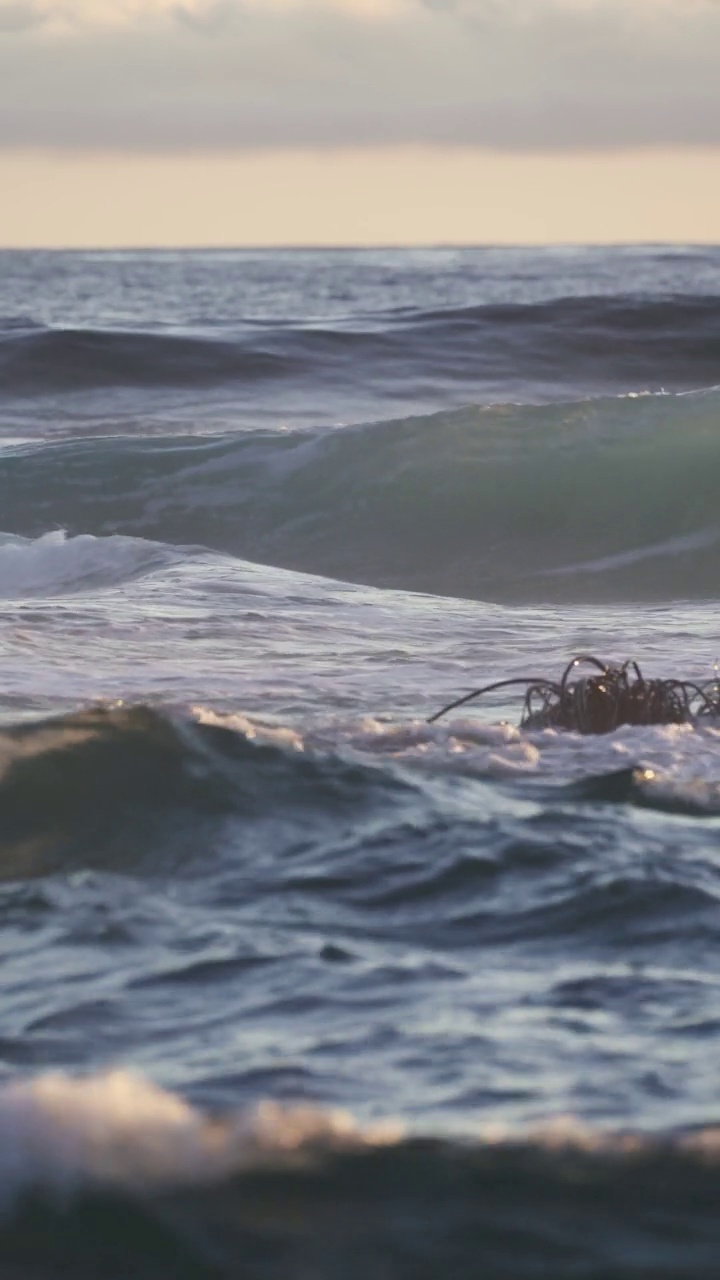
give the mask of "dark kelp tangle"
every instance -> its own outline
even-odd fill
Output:
[[[487,693],[513,686],[523,686],[525,691],[520,727],[527,729],[555,728],[586,734],[603,734],[623,725],[641,725],[683,723],[706,717],[720,716],[720,682],[717,677],[704,685],[677,679],[646,679],[636,661],[629,660],[621,665],[605,662],[592,655],[580,654],[573,658],[557,682],[541,676],[517,677],[496,682],[476,690],[445,706],[426,722],[432,724],[449,712]],[[573,678],[577,668],[592,667],[592,673]]]

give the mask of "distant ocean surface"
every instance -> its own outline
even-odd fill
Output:
[[[0,1275],[6,1280],[422,1280],[469,1277],[629,1280],[720,1276],[720,725],[622,728],[601,737],[519,730],[520,697],[505,689],[428,726],[440,706],[484,683],[520,675],[557,677],[576,652],[639,661],[645,674],[711,681],[720,652],[720,248],[0,253]]]

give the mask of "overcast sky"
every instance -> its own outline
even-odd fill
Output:
[[[0,245],[50,245],[610,242],[619,240],[720,241],[720,0],[0,0]]]
[[[353,147],[415,144],[475,146],[528,151],[720,144],[720,3],[713,0],[177,0],[0,0],[0,146],[179,151],[213,149]]]

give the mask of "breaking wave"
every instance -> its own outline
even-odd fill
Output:
[[[198,832],[205,822],[207,840],[214,822],[219,844],[228,836],[227,819],[239,817],[237,849],[246,840],[252,848],[257,822],[276,822],[285,842],[293,838],[288,818],[305,827],[315,822],[316,834],[352,814],[358,819],[365,808],[376,815],[385,802],[414,792],[388,769],[346,761],[336,756],[304,753],[302,740],[290,729],[261,728],[239,717],[228,728],[217,717],[200,715],[196,720],[140,705],[97,707],[52,719],[6,727],[0,730],[0,879],[25,878],[88,865],[126,870],[149,864],[157,870],[197,859]]]
[[[118,1280],[128,1274],[155,1280],[221,1280],[241,1274],[252,1280],[355,1277],[379,1273],[391,1280],[433,1280],[445,1272],[523,1279],[546,1273],[563,1280],[580,1275],[608,1280],[682,1275],[687,1280],[713,1275],[720,1243],[716,1206],[720,1183],[720,1136],[716,1129],[656,1136],[602,1134],[567,1121],[518,1135],[490,1128],[454,1141],[405,1135],[397,1124],[362,1125],[345,1112],[264,1102],[246,1112],[211,1116],[175,1095],[124,1072],[83,1079],[59,1073],[5,1084],[0,1093],[0,1193],[4,1210],[0,1231],[4,1274],[49,1278],[62,1274]]]
[[[486,406],[330,431],[255,431],[203,439],[181,436],[150,440],[121,437],[9,448],[0,455],[0,508],[5,528],[21,536],[38,536],[59,525],[73,534],[120,535],[176,545],[197,544],[263,563],[369,584],[508,602],[541,601],[657,600],[716,596],[720,556],[720,391],[695,394],[607,398],[541,406]]]
[[[67,538],[63,530],[57,530],[32,539],[0,533],[0,599],[40,595],[45,596],[114,586],[175,562],[183,554],[176,549],[142,539],[117,536],[100,539],[88,534]]]

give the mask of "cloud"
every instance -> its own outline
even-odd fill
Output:
[[[391,143],[542,151],[720,143],[720,78],[716,69],[720,41],[720,5],[714,0],[107,0],[48,0],[0,2],[0,144],[7,147],[114,148],[132,151],[343,147]]]
[[[47,14],[40,5],[32,2],[32,0],[19,1],[0,4],[0,36],[4,33],[12,33],[26,31],[41,24],[46,21]]]
[[[227,29],[236,15],[237,7],[231,0],[215,0],[201,7],[196,4],[180,3],[175,5],[172,12],[177,21],[188,26],[193,30],[209,34],[220,33]]]

